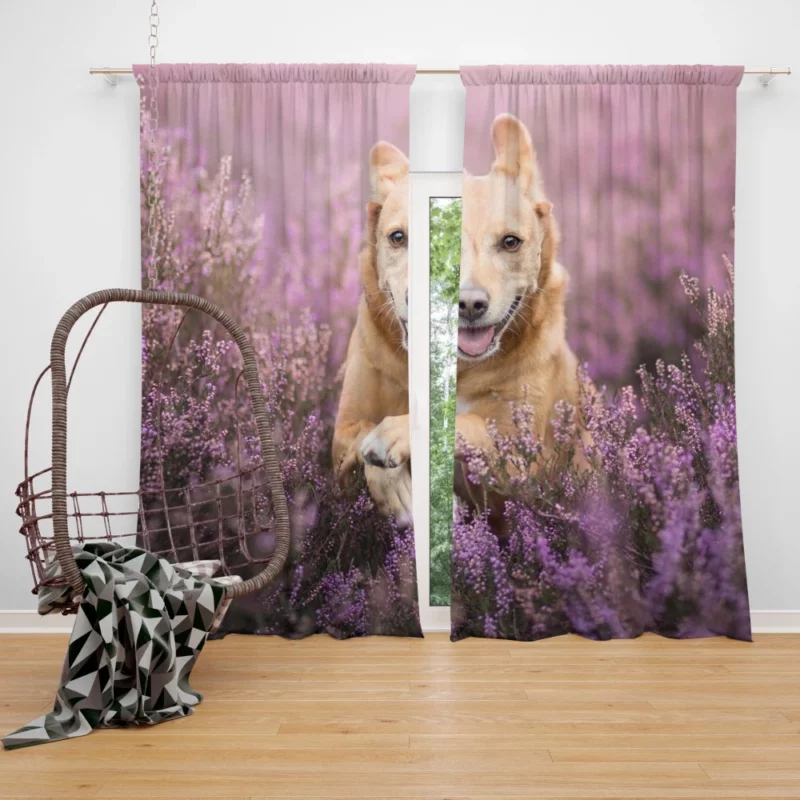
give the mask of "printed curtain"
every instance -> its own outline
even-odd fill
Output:
[[[733,227],[736,93],[742,67],[600,67],[462,67],[467,92],[459,307],[456,438],[456,507],[452,551],[452,639],[477,636],[530,640],[571,632],[597,639],[636,636],[649,631],[676,638],[716,635],[751,639],[740,510],[735,407],[733,287]]]
[[[149,67],[134,69],[141,89],[143,278],[154,268],[157,288],[200,294],[219,305],[247,330],[257,353],[290,508],[293,548],[281,581],[259,594],[236,599],[226,617],[222,632],[273,634],[298,637],[322,631],[341,638],[366,634],[420,635],[411,517],[407,355],[408,173],[408,115],[413,66],[361,65],[158,65],[158,162],[148,164]],[[154,306],[143,313],[142,486],[160,491],[218,479],[260,460],[256,430],[240,380],[239,355],[216,327],[176,310]],[[188,546],[186,518],[171,518],[170,534],[186,544],[185,558],[216,558],[216,530],[194,555]],[[268,526],[248,544],[253,558],[267,558],[275,542]],[[151,248],[147,196],[155,181],[159,202],[153,214],[156,248]]]

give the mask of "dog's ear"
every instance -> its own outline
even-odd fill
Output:
[[[519,183],[521,190],[526,194],[538,200],[542,197],[541,180],[531,137],[525,125],[513,115],[505,113],[497,116],[492,124],[492,137],[495,153],[495,161],[492,167],[493,171],[504,173]]]
[[[375,245],[377,240],[377,233],[378,223],[382,207],[380,203],[369,201],[366,206],[367,220],[365,231],[366,238],[369,245]]]
[[[543,201],[536,204],[536,212],[540,222],[540,272],[538,278],[539,285],[543,286],[551,282],[551,275],[560,243],[560,233],[556,218],[552,213],[552,204],[547,201]]]
[[[371,191],[372,189],[372,200],[379,203],[383,203],[395,185],[407,175],[409,170],[409,162],[405,155],[393,145],[384,141],[380,141],[371,148],[369,156]]]

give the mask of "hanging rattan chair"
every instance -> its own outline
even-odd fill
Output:
[[[39,376],[31,393],[25,433],[24,480],[19,484],[17,514],[22,518],[21,533],[25,536],[36,594],[44,586],[67,585],[73,589],[72,600],[62,607],[63,613],[75,612],[85,586],[72,549],[73,542],[126,539],[172,562],[211,557],[220,560],[224,574],[243,574],[244,580],[226,587],[229,598],[256,592],[276,578],[283,568],[289,549],[289,521],[288,508],[254,351],[244,331],[226,312],[204,298],[186,294],[152,290],[108,289],[88,295],[73,305],[62,317],[52,338],[50,364]],[[74,371],[88,340],[107,304],[117,302],[170,305],[203,312],[221,324],[235,341],[243,360],[242,376],[246,381],[261,448],[261,463],[243,468],[239,462],[233,475],[178,489],[167,487],[163,479],[163,452],[161,485],[130,492],[67,492],[67,396]],[[29,467],[29,440],[32,406],[38,385],[49,370],[52,376],[52,466],[32,474]],[[102,306],[82,343],[68,382],[64,352],[70,331],[81,316],[97,306]],[[61,567],[59,577],[48,577],[47,566],[54,557]]]

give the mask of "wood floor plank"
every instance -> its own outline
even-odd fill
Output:
[[[294,642],[272,637],[233,636],[207,644],[191,681],[206,697],[193,716],[156,726],[95,732],[88,737],[0,754],[0,798],[56,797],[201,798],[344,800],[456,798],[463,800],[611,799],[800,798],[800,636],[766,636],[748,644],[718,639],[677,642],[648,635],[632,641],[592,642],[570,636],[534,643],[473,640],[453,644],[443,635],[414,640],[378,637],[340,642],[321,636]],[[64,635],[0,636],[0,725],[5,733],[50,709],[67,640]]]
[[[782,763],[757,761],[749,758],[736,762],[704,762],[701,766],[711,780],[720,783],[742,784],[742,782],[759,783],[763,785],[778,784],[794,786],[800,791],[800,761],[796,758],[788,760]]]
[[[0,798],[12,798],[16,800],[23,798],[88,798],[97,797],[102,788],[103,782],[89,777],[85,774],[66,776],[55,773],[50,774],[2,771],[2,781],[0,781]]]
[[[661,732],[645,734],[618,733],[607,731],[593,732],[549,733],[538,731],[531,734],[511,734],[490,736],[483,734],[413,734],[408,737],[410,748],[431,748],[443,751],[495,750],[499,752],[543,748],[548,748],[553,755],[557,752],[568,753],[574,750],[594,751],[607,754],[608,761],[625,760],[629,751],[641,749],[650,751],[676,749],[698,752],[705,748],[725,751],[736,749],[753,748],[761,752],[800,752],[800,733],[792,733],[755,735],[750,732],[738,733],[683,734],[679,736]],[[630,760],[637,760],[637,756],[633,753]]]
[[[721,763],[746,763],[751,765],[764,764],[775,765],[777,769],[782,763],[800,763],[800,745],[788,748],[772,747],[757,748],[745,746],[729,746],[715,747],[713,742],[700,748],[682,747],[629,747],[613,750],[607,747],[549,749],[552,760],[557,763],[605,763],[640,762],[700,763],[707,769],[712,769]]]

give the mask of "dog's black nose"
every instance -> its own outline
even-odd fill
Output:
[[[475,287],[465,287],[460,290],[459,305],[459,318],[469,322],[475,322],[485,315],[489,307],[489,295],[485,290]]]

